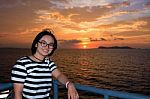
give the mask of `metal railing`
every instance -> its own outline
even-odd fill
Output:
[[[78,84],[75,84],[76,89],[79,90],[88,92],[95,93],[101,95],[105,96],[104,97],[104,99],[109,99],[110,97],[114,97],[124,99],[150,99],[150,96],[143,95],[141,94],[130,93],[118,91],[114,91],[105,89],[102,89],[90,86]],[[59,85],[59,84],[57,80],[54,80],[53,83],[53,90],[54,96],[53,94],[53,99],[58,99]],[[11,83],[0,83],[0,92],[8,90],[11,90],[13,86],[12,85]]]

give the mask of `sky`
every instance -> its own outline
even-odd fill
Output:
[[[150,48],[150,0],[0,0],[0,48],[4,47],[23,48],[30,48],[33,40],[36,35],[45,28],[49,28],[53,30],[56,37],[58,41],[58,48],[79,48],[84,49],[97,48],[100,46],[127,46],[137,48]]]

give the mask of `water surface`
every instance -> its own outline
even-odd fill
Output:
[[[52,57],[52,58],[55,62],[60,70],[72,80],[73,82],[82,84],[91,85],[100,88],[105,88],[109,89],[125,91],[143,94],[150,95],[150,50],[142,49],[91,49],[87,50],[67,49],[61,49],[56,51],[56,52]],[[0,66],[1,70],[0,75],[0,81],[2,82],[11,80],[10,79],[10,72],[13,65],[18,58],[23,56],[30,55],[30,50],[26,49],[0,49],[1,56],[0,57]]]

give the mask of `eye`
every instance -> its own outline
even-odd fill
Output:
[[[47,43],[45,42],[40,42],[44,45],[47,45]]]
[[[43,40],[38,42],[42,43],[41,44],[45,46],[46,44],[47,46],[47,42]]]
[[[50,43],[49,46],[53,46],[54,44],[55,43]]]

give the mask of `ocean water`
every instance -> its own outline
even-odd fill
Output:
[[[58,49],[51,58],[57,65],[60,70],[70,79],[75,83],[78,83],[97,87],[98,88],[102,88],[115,90],[124,91],[143,94],[148,95],[150,95],[150,50],[146,49],[86,49],[88,50],[82,49]],[[6,82],[10,81],[10,72],[13,65],[18,58],[23,56],[30,55],[30,50],[28,49],[0,49],[0,70],[1,68],[0,77],[0,82]]]

